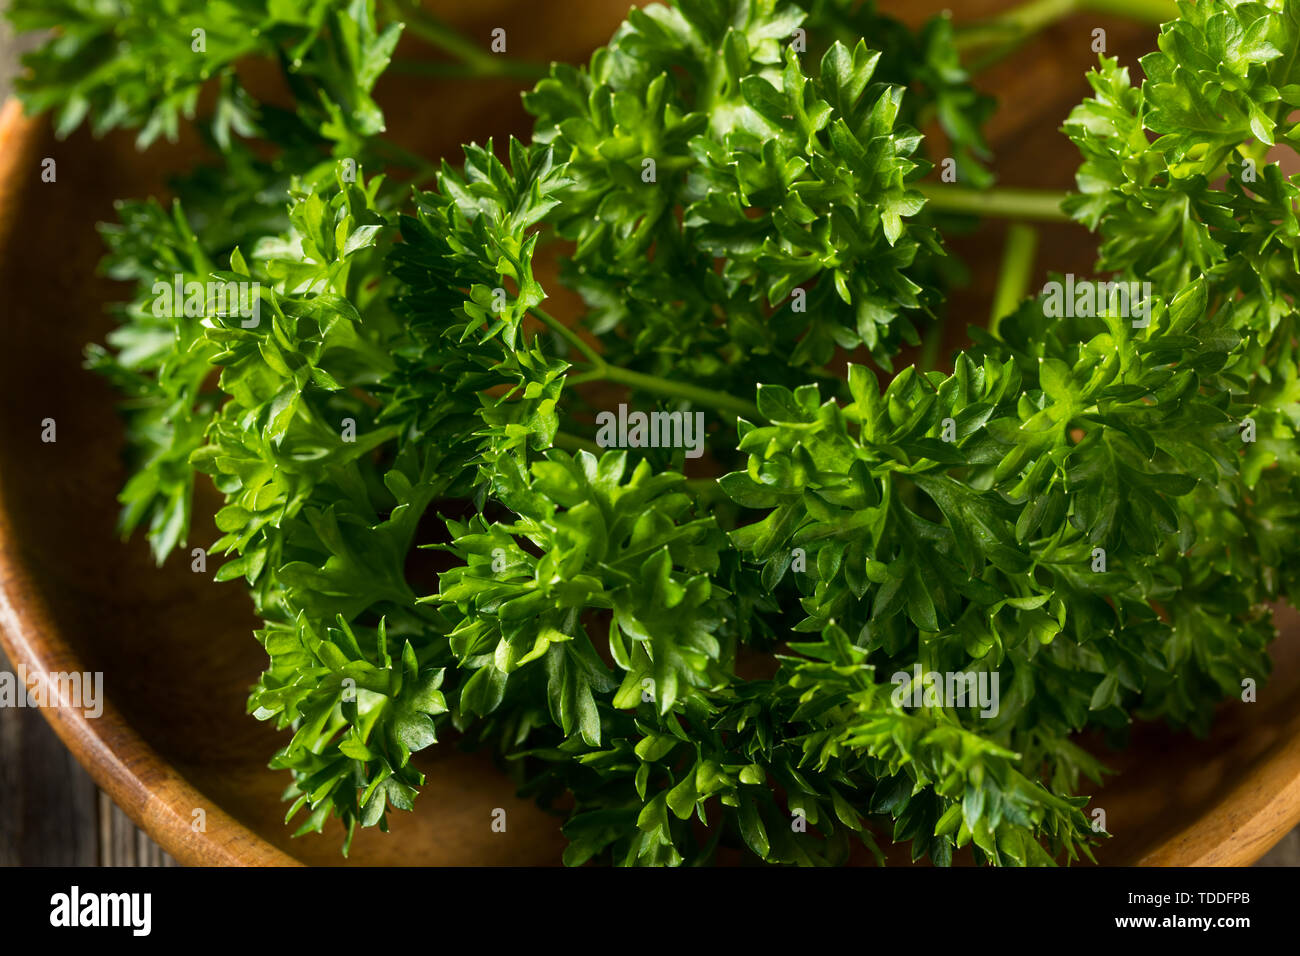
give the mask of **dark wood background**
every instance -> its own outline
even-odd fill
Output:
[[[38,710],[0,708],[0,866],[175,866],[176,862],[156,845],[99,789],[59,740]],[[7,659],[0,653],[0,670],[9,670]]]

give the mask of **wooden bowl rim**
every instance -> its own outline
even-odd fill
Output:
[[[172,767],[123,717],[109,700],[99,718],[89,719],[79,709],[65,706],[39,708],[56,733],[101,788],[161,847],[185,865],[292,866],[301,864],[218,807]],[[1285,725],[1283,734],[1233,787],[1198,820],[1136,860],[1138,866],[1239,866],[1253,864],[1300,822],[1300,710]],[[79,658],[57,628],[44,597],[22,563],[6,510],[10,505],[4,494],[4,472],[0,469],[0,643],[13,666],[24,666],[30,675],[84,671]],[[0,251],[7,242],[13,223],[13,202],[6,201],[26,180],[16,172],[30,157],[49,120],[24,116],[19,102],[11,97],[0,110]],[[206,809],[206,832],[194,832],[191,813],[200,806]]]

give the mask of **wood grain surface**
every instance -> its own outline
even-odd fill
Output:
[[[0,866],[174,866],[177,862],[162,850],[93,781],[37,711],[0,708]],[[0,653],[0,671],[10,670],[8,662]]]
[[[237,587],[192,573],[181,556],[156,569],[140,539],[120,543],[114,532],[115,494],[124,479],[120,429],[110,388],[80,367],[83,343],[102,340],[110,325],[103,308],[124,292],[94,271],[103,250],[93,224],[113,218],[113,198],[165,194],[165,175],[192,163],[197,145],[189,135],[139,154],[127,134],[94,141],[83,131],[56,142],[44,121],[22,118],[11,103],[0,117],[0,420],[0,637],[13,665],[35,672],[88,671],[104,673],[109,704],[97,719],[65,707],[41,712],[101,788],[178,861],[213,865],[368,864],[556,864],[563,843],[557,819],[517,796],[510,778],[486,758],[442,744],[418,762],[429,778],[413,813],[393,816],[393,833],[361,832],[348,862],[339,857],[339,831],[292,840],[279,796],[287,780],[265,766],[283,737],[244,714],[245,693],[264,663],[248,598]],[[1148,726],[1135,728],[1133,747],[1113,754],[1090,742],[1119,773],[1097,796],[1115,836],[1100,851],[1103,863],[1253,863],[1300,819],[1300,618],[1286,612],[1277,673],[1256,704],[1225,703],[1213,734],[1203,742]],[[1005,104],[990,130],[1005,184],[1069,187],[1078,157],[1056,130],[1071,105],[1088,93],[1082,74],[1095,59],[1088,46],[1095,19],[1110,30],[1111,51],[1130,64],[1151,46],[1152,31],[1112,18],[1076,18],[1059,25],[982,80]],[[478,82],[473,89],[388,76],[377,91],[397,142],[430,156],[454,155],[459,143],[527,130],[515,83]],[[581,60],[608,35],[626,12],[626,0],[567,2],[563,18],[550,5],[484,0],[472,6],[429,3],[476,37],[507,24],[513,52],[538,59]],[[30,862],[58,823],[42,813],[58,793],[67,814],[126,856],[132,838],[113,829],[92,787],[42,744],[48,776],[14,809],[0,805],[0,846],[15,846],[14,859]],[[1004,227],[992,222],[952,245],[973,266],[970,284],[953,299],[952,346],[960,345],[965,321],[983,322]],[[1059,271],[1090,272],[1093,244],[1077,227],[1044,228],[1039,259]],[[882,4],[915,21],[946,5],[965,18],[1009,6],[1001,2],[935,3]],[[192,544],[210,544],[215,496],[201,480]],[[5,713],[0,740],[36,748],[40,733],[25,726],[19,732]],[[102,858],[99,842],[72,839],[66,852],[79,863]],[[57,159],[57,183],[40,182],[40,159]],[[40,442],[40,422],[56,419],[58,442]],[[505,834],[490,827],[496,809],[508,812]],[[545,267],[538,272],[548,290],[556,287]],[[556,313],[575,304],[560,294]]]

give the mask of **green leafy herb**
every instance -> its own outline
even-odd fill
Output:
[[[141,145],[175,129],[210,82],[217,99],[204,123],[216,163],[177,182],[178,203],[128,202],[106,232],[109,274],[138,285],[106,347],[91,346],[90,363],[122,388],[134,474],[122,494],[124,531],[145,525],[159,561],[189,539],[195,470],[221,491],[218,580],[243,579],[264,622],[257,635],[271,658],[248,707],[290,734],[271,766],[292,771],[290,818],[306,813],[298,831],[390,825],[389,809],[410,810],[424,779],[412,756],[453,736],[511,760],[523,791],[567,812],[565,863],[698,864],[733,848],[775,864],[838,864],[892,841],[942,865],[967,848],[977,862],[1031,866],[1091,857],[1097,840],[1084,791],[1106,771],[1075,739],[1088,728],[1119,738],[1135,718],[1205,731],[1217,702],[1268,676],[1271,602],[1297,595],[1300,387],[1297,359],[1298,185],[1267,158],[1272,147],[1300,147],[1300,6],[1295,1],[1178,3],[1136,87],[1118,62],[1103,56],[1063,130],[1081,154],[1076,193],[1064,197],[993,188],[982,127],[993,104],[973,87],[964,52],[1021,41],[1043,24],[1041,5],[966,29],[939,17],[916,30],[849,0],[687,0],[637,9],[585,66],[555,64],[525,96],[533,135],[431,162],[389,144],[372,91],[404,24],[479,75],[530,75],[532,65],[499,66],[410,3],[206,3],[14,3],[19,27],[64,26],[29,62],[28,106],[56,111],[60,129],[139,127]],[[1059,275],[1041,295],[1025,296],[1026,261],[1009,261],[996,301],[1016,304],[941,371],[891,362],[930,325],[958,268],[942,242],[973,213],[1071,217],[1099,234],[1103,289]],[[253,102],[233,64],[259,55],[278,63],[297,103],[290,111]],[[193,310],[161,309],[169,282],[254,288],[254,318],[201,297]],[[535,260],[560,239],[560,283],[586,303],[581,316],[553,317]],[[962,185],[939,184],[922,129],[944,137]],[[632,406],[644,441],[595,440]],[[190,28],[217,22],[204,57],[190,51]],[[948,698],[955,676],[994,696]],[[442,570],[415,572],[421,552]]]

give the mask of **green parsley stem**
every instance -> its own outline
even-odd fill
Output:
[[[760,418],[756,405],[736,397],[683,382],[675,382],[661,377],[638,372],[608,363],[599,353],[571,328],[561,321],[538,308],[533,308],[529,312],[572,346],[585,358],[589,367],[571,380],[575,384],[596,380],[609,381],[636,389],[666,396],[682,398],[733,416],[742,416],[752,420]]]
[[[1020,188],[1005,188],[997,187],[983,190],[944,184],[918,184],[917,188],[926,196],[928,206],[934,210],[980,216],[1053,222],[1071,222],[1070,218],[1061,208],[1061,203],[1069,194],[1063,191]]]
[[[916,363],[918,371],[928,371],[936,369],[938,365],[939,355],[943,340],[946,316],[941,313],[934,320],[924,334],[920,353]]]
[[[563,431],[556,431],[552,443],[555,447],[570,451],[586,451],[599,455],[603,450],[594,441]]]
[[[959,49],[968,49],[998,44],[1013,47],[1063,19],[1077,13],[1091,13],[1126,17],[1133,20],[1159,24],[1176,18],[1179,14],[1174,0],[1031,0],[988,20],[957,26],[955,33],[955,43]]]
[[[682,398],[730,415],[756,420],[762,417],[754,404],[736,397],[683,382],[676,382],[657,376],[645,374],[618,366],[604,364],[597,377],[603,380],[625,385],[631,388],[667,396]]]
[[[448,63],[423,60],[394,59],[389,68],[396,74],[421,77],[465,79],[507,77],[529,80],[539,79],[547,75],[548,69],[545,65],[516,59],[506,60],[503,56],[499,63],[494,62],[490,67],[485,64]]]
[[[1120,16],[1135,20],[1157,24],[1161,24],[1178,18],[1179,12],[1175,0],[1078,0],[1078,9],[1083,12]]]
[[[1028,0],[1030,1],[990,19],[957,26],[954,32],[954,41],[959,51],[992,44],[1008,44],[1022,41],[1079,9],[1079,0]]]
[[[393,19],[401,20],[412,33],[437,48],[459,60],[473,75],[481,77],[509,77],[533,80],[547,75],[549,68],[545,65],[494,54],[409,0],[388,0],[388,5],[398,13]],[[442,64],[431,64],[428,72],[438,75],[448,75],[438,71]],[[408,63],[405,68],[409,72],[414,68]]]
[[[545,324],[580,353],[594,366],[602,366],[606,364],[602,356],[575,331],[563,322],[539,308],[535,307],[529,310],[533,316]]]
[[[1005,242],[1001,266],[992,302],[988,331],[996,336],[999,321],[1016,310],[1029,291],[1029,284],[1033,269],[1038,239],[1037,229],[1021,223],[1013,223],[1009,227]]]

